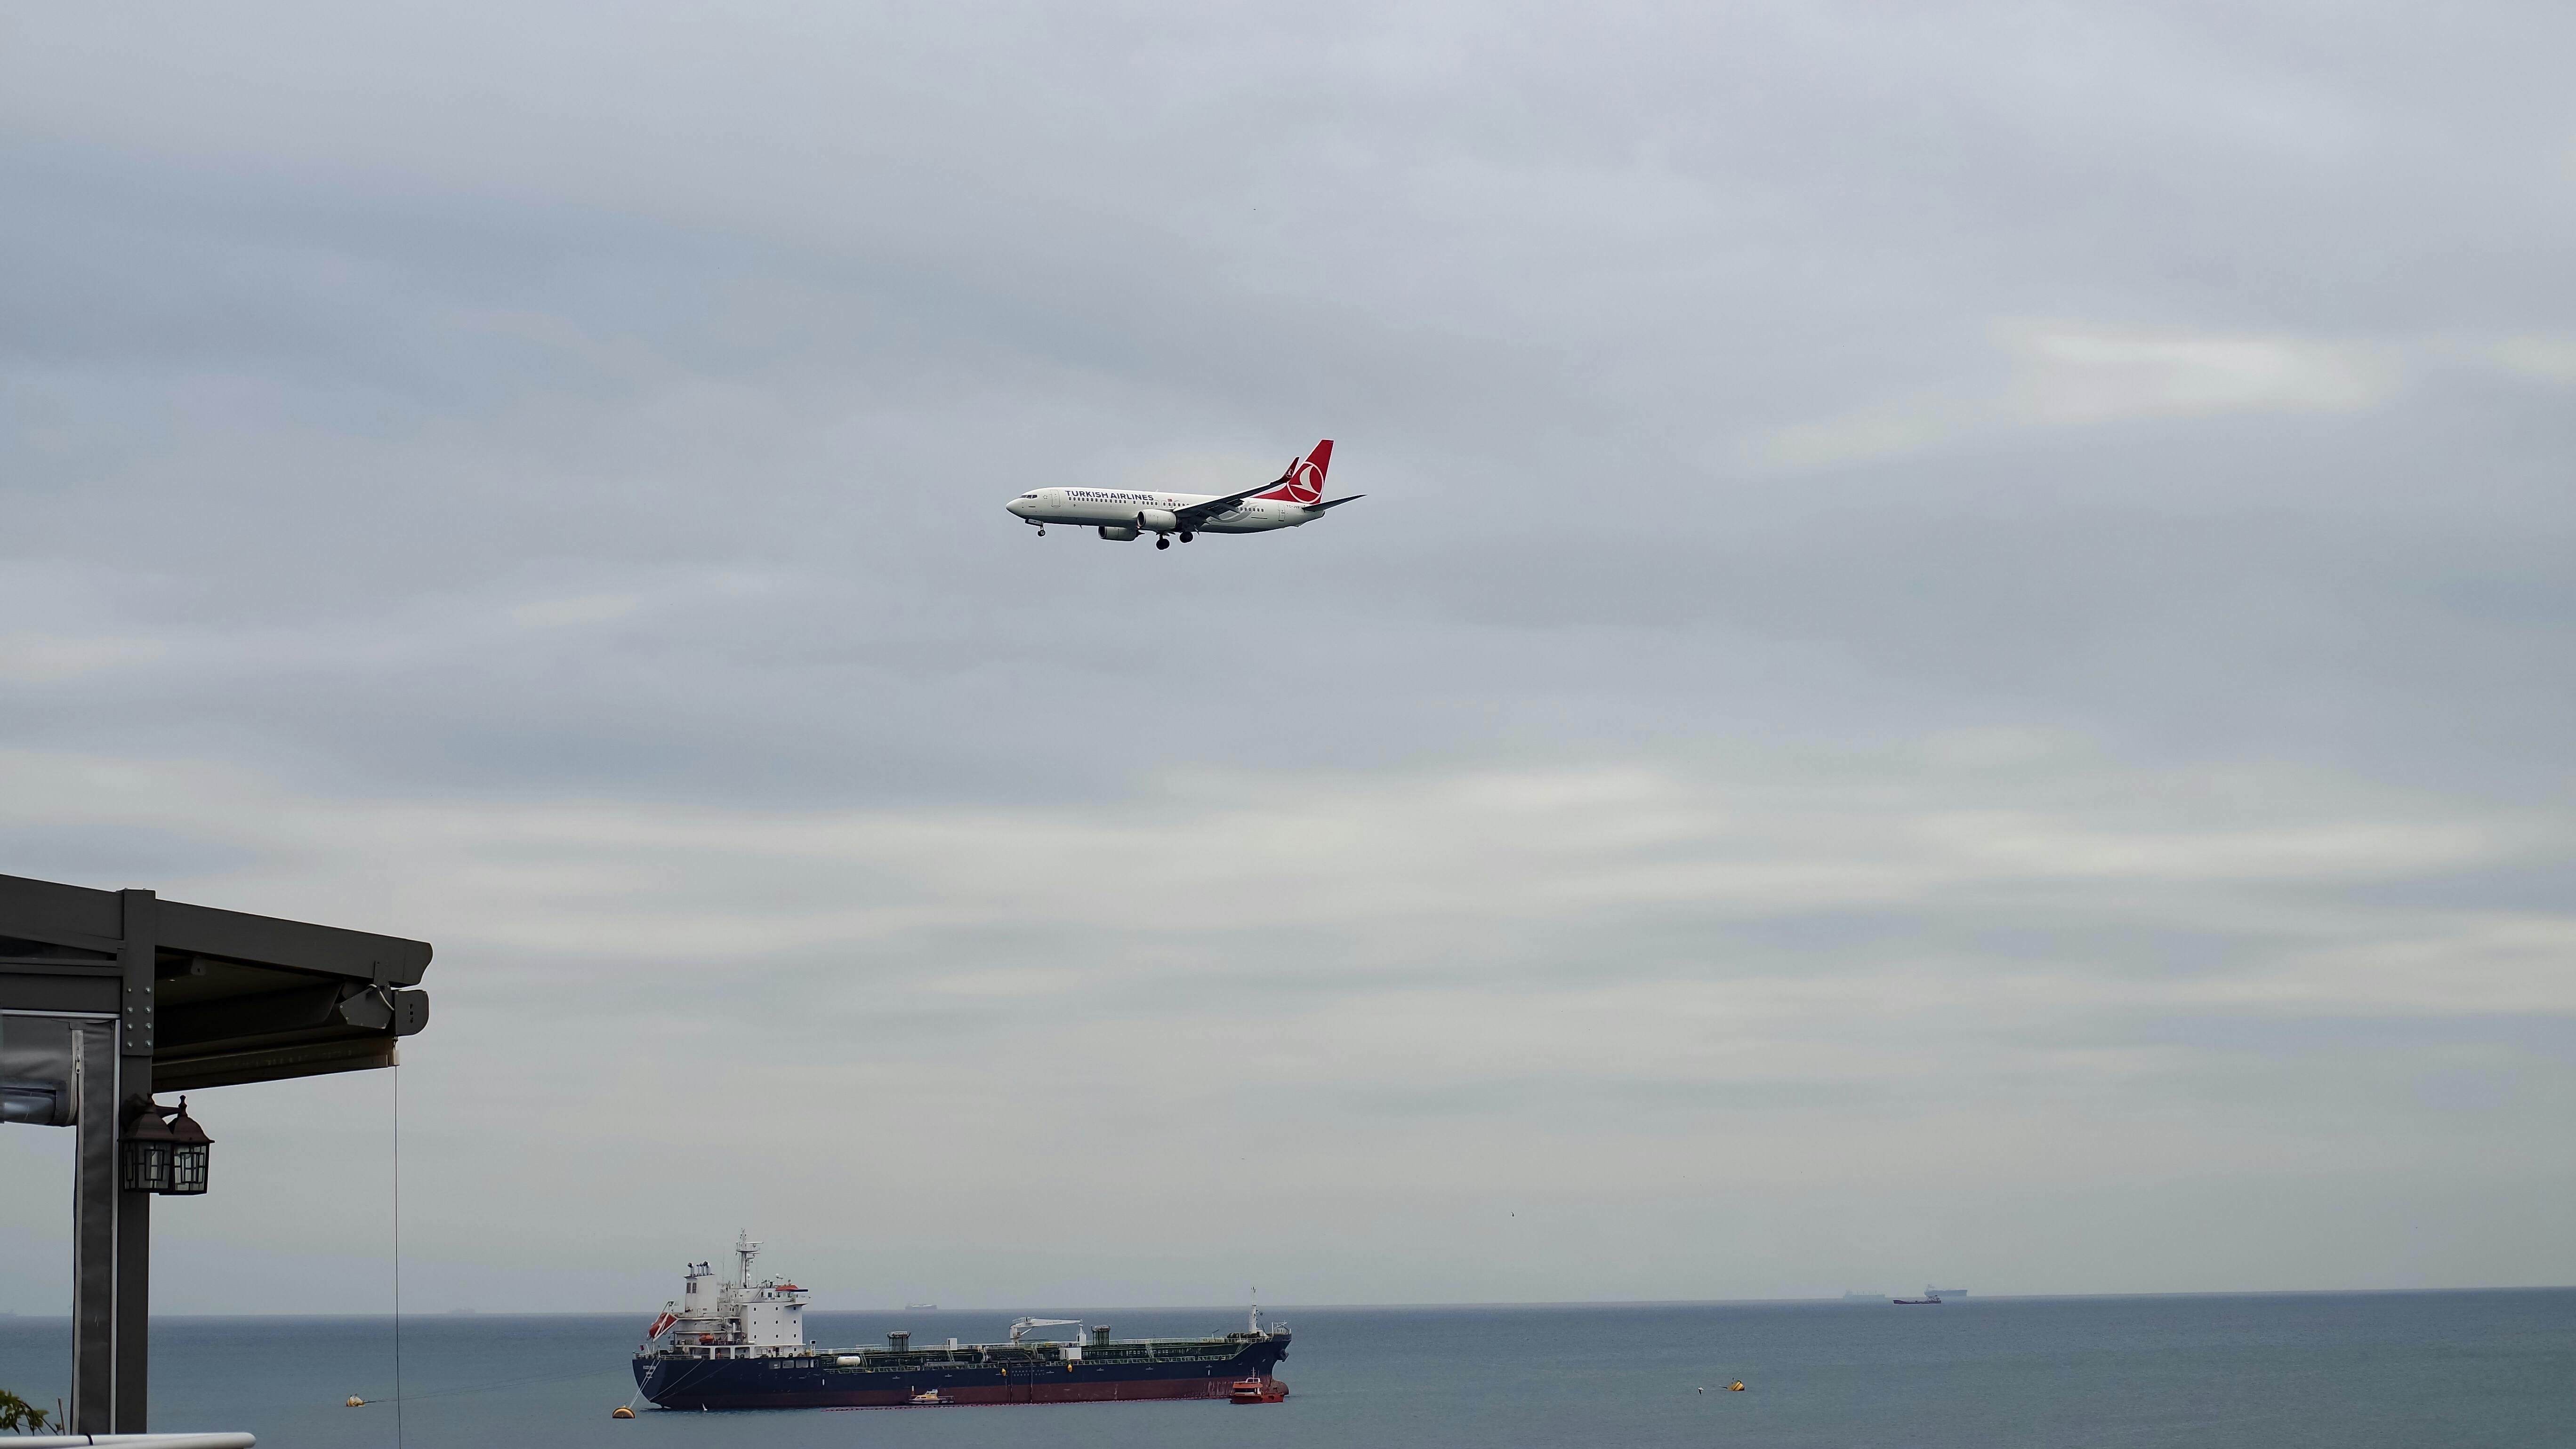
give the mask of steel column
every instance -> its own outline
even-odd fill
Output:
[[[118,892],[121,911],[119,1022],[111,1032],[103,1023],[82,1028],[81,1112],[78,1130],[75,1199],[75,1327],[72,1431],[92,1434],[145,1432],[148,1405],[148,1338],[151,1194],[122,1191],[120,1140],[127,1102],[151,1097],[154,1027],[155,893],[143,889]]]
[[[74,1196],[75,1239],[73,1379],[71,1401],[72,1430],[81,1433],[112,1433],[116,1380],[118,1200],[122,1195],[118,1158],[117,1026],[103,1020],[78,1024],[73,1035],[78,1099]]]
[[[117,1193],[117,1299],[114,1341],[115,1383],[112,1433],[145,1433],[148,1408],[149,1349],[150,1219],[153,1197],[148,1192]],[[158,901],[153,890],[120,890],[124,929],[119,961],[123,978],[123,1012],[118,1079],[121,1130],[124,1102],[150,1101],[154,1090],[155,988],[158,941]]]

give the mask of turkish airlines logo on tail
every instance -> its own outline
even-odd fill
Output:
[[[1328,438],[1320,442],[1306,458],[1291,465],[1277,489],[1258,495],[1262,499],[1276,499],[1309,506],[1321,500],[1333,444]]]

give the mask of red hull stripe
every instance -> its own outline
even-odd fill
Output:
[[[1028,1385],[945,1388],[945,1406],[961,1406],[1201,1399],[1229,1399],[1231,1380],[1182,1380],[1112,1382],[1091,1384],[1034,1382]],[[828,1392],[708,1396],[703,1401],[712,1409],[753,1408],[875,1408],[921,1407],[903,1392]]]

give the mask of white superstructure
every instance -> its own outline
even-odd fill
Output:
[[[802,1355],[809,1351],[803,1319],[808,1297],[802,1287],[775,1277],[753,1283],[750,1270],[761,1248],[744,1230],[734,1246],[738,1272],[731,1280],[719,1279],[708,1262],[689,1264],[682,1298],[669,1302],[648,1333],[648,1343],[670,1333],[670,1346],[692,1355],[714,1358]]]

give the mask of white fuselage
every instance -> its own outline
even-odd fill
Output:
[[[1194,495],[1051,486],[1024,493],[1007,505],[1008,511],[1032,523],[1111,528],[1138,528],[1141,515],[1145,533],[1174,531],[1161,522],[1180,510],[1222,495]],[[1193,530],[1214,533],[1249,533],[1299,526],[1322,516],[1324,511],[1281,500],[1247,499],[1206,519]]]

